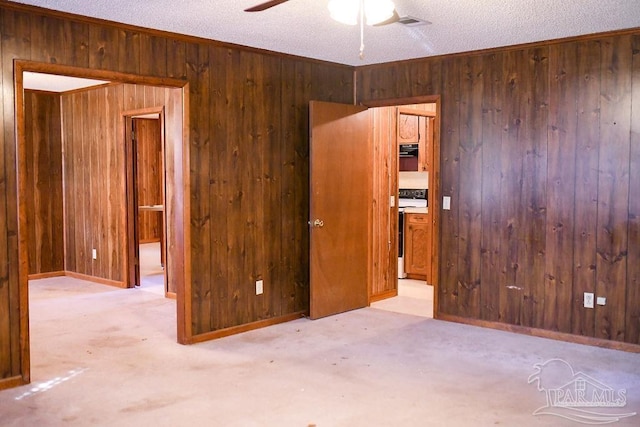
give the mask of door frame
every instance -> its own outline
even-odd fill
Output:
[[[125,180],[127,199],[127,237],[126,276],[128,280],[128,287],[140,286],[139,243],[140,245],[139,227],[137,160],[138,154],[138,138],[132,138],[131,125],[135,119],[150,115],[157,115],[160,128],[161,160],[160,171],[162,175],[161,190],[163,207],[167,205],[165,186],[166,185],[165,132],[165,106],[157,106],[142,109],[128,110],[121,113],[124,118],[125,164]],[[167,223],[166,209],[163,209],[161,225],[162,229],[161,249],[166,255]],[[176,293],[168,291],[169,263],[165,261],[164,270],[164,293],[166,297],[176,299]]]
[[[429,188],[428,203],[430,214],[433,208],[433,214],[431,224],[433,232],[437,233],[431,241],[432,265],[431,263],[432,279],[434,290],[434,318],[439,318],[439,293],[440,261],[441,231],[441,222],[440,218],[441,206],[440,196],[442,193],[440,173],[441,159],[440,147],[441,141],[441,95],[427,95],[425,96],[420,96],[374,100],[360,102],[360,104],[369,108],[386,107],[401,107],[409,105],[430,103],[436,105],[436,110],[434,124],[433,147],[432,151],[433,157],[433,173],[429,170]],[[393,211],[397,214],[397,204]],[[370,294],[370,302],[373,301]],[[397,248],[397,240],[396,239],[395,243]],[[397,235],[393,238],[397,239]]]
[[[126,83],[181,89],[181,101],[176,110],[181,112],[181,129],[174,135],[176,143],[167,148],[172,150],[171,155],[165,154],[169,161],[166,165],[168,192],[167,199],[171,200],[170,213],[167,217],[168,222],[175,231],[172,235],[170,242],[171,251],[167,255],[166,263],[182,267],[171,276],[176,288],[177,332],[177,341],[182,344],[190,343],[192,334],[191,323],[191,307],[190,230],[189,139],[189,82],[172,78],[153,77],[102,70],[23,60],[14,60],[14,104],[16,159],[17,201],[18,228],[17,232],[18,250],[18,271],[19,295],[18,299],[20,356],[20,382],[25,385],[31,381],[30,345],[29,324],[28,255],[28,232],[25,195],[27,191],[25,139],[24,88],[23,73],[26,71],[110,81],[122,84]]]

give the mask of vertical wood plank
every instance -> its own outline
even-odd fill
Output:
[[[210,68],[215,71],[215,76],[211,77],[211,95],[209,99],[209,108],[211,112],[211,139],[212,149],[209,154],[210,174],[210,182],[209,195],[211,212],[214,218],[219,219],[212,224],[211,237],[211,273],[212,289],[215,289],[213,297],[213,306],[210,314],[212,327],[216,329],[223,328],[226,320],[224,308],[230,305],[234,295],[230,289],[228,271],[229,265],[228,223],[229,207],[231,200],[230,176],[233,171],[228,167],[229,149],[229,128],[230,124],[224,113],[228,107],[230,99],[233,95],[233,88],[227,83],[233,78],[226,73],[229,69],[230,52],[226,49],[212,46],[209,50],[209,58]]]
[[[108,196],[108,202],[112,207],[107,212],[106,218],[109,238],[102,250],[103,256],[108,253],[108,267],[111,277],[123,280],[127,277],[127,271],[125,271],[126,255],[122,250],[124,246],[121,241],[127,238],[126,233],[126,209],[119,208],[126,203],[126,188],[124,167],[125,163],[124,131],[125,121],[122,115],[124,108],[124,85],[107,86],[104,110],[104,115],[106,119],[106,126],[105,139],[115,143],[105,144],[105,165],[110,170],[121,170],[122,173],[110,174],[105,189]]]
[[[460,102],[459,139],[459,201],[459,233],[457,287],[460,315],[477,318],[480,314],[481,259],[480,255],[482,236],[482,187],[483,125],[481,112],[483,95],[483,77],[482,58],[478,56],[466,58],[460,69],[460,83],[461,89]]]
[[[163,76],[167,74],[167,40],[161,37],[142,34],[140,37],[140,73],[145,74],[159,76]]]
[[[5,60],[4,49],[8,39],[13,36],[13,14],[0,8],[0,21],[3,25],[0,29],[0,53],[2,57],[0,64],[0,88],[2,95],[2,102],[0,102],[0,140],[2,144],[0,151],[0,255],[1,259],[0,266],[0,378],[7,378],[15,375],[11,366],[11,357],[15,352],[11,340],[11,329],[16,326],[11,324],[10,311],[8,238],[7,211],[8,199],[6,179],[7,172],[5,154],[5,147],[8,143],[6,124],[12,123],[7,116],[5,94],[11,86],[11,75],[7,73],[11,69]]]
[[[58,56],[59,63],[64,63],[79,67],[89,67],[89,25],[85,23],[64,20],[64,36],[62,44],[63,53]]]
[[[208,46],[192,44],[187,47],[187,75],[190,82],[190,111],[192,115],[190,119],[190,144],[191,217],[191,269],[193,277],[192,287],[193,331],[196,334],[213,330],[212,319],[213,298],[212,294],[211,263],[211,221],[209,201],[209,182],[210,112],[203,106],[208,104],[209,90],[211,82],[210,78],[209,55]]]
[[[627,279],[628,231],[627,227],[629,203],[629,168],[631,117],[631,36],[622,36],[614,39],[606,39],[602,41],[601,96],[601,117],[599,157],[597,254],[596,295],[607,297],[607,304],[603,306],[596,305],[596,315],[595,337],[622,341],[625,337],[625,317],[624,313]]]
[[[501,188],[501,172],[502,134],[504,128],[503,105],[507,100],[504,94],[506,89],[503,64],[504,54],[491,54],[483,57],[484,79],[483,114],[482,187],[482,247],[480,300],[481,298],[481,318],[492,321],[498,321],[500,317],[499,305],[500,299],[500,290],[506,286],[505,277],[502,270],[502,235],[501,213],[502,209]]]
[[[575,108],[578,90],[577,53],[577,44],[562,47],[554,46],[550,48],[550,102],[548,138],[548,161],[547,176],[548,188],[547,199],[545,283],[544,298],[544,329],[570,332],[572,321],[572,300],[574,277],[574,266],[566,260],[574,260],[574,228],[576,180],[577,112]]]
[[[285,166],[283,173],[283,246],[286,250],[283,257],[286,274],[283,278],[283,310],[286,306],[286,312],[295,312],[309,309],[309,262],[309,234],[307,222],[309,218],[308,202],[309,184],[308,103],[311,97],[311,84],[308,77],[311,73],[311,66],[283,58],[283,77],[282,82],[283,114],[282,118],[284,135],[283,144],[283,162]]]
[[[627,266],[627,283],[625,329],[625,341],[636,344],[640,344],[640,184],[640,135],[640,35],[633,35],[632,40],[632,94],[631,140],[630,155],[630,172],[629,176],[630,188],[628,230],[629,252]]]
[[[574,278],[572,297],[572,333],[587,336],[595,336],[595,310],[583,308],[583,298],[584,292],[596,293],[596,245],[598,209],[598,175],[600,132],[600,83],[601,45],[600,41],[578,42],[577,49],[577,75],[578,79],[577,98],[576,160],[575,165],[576,171],[574,205],[574,256],[573,260]]]
[[[273,58],[265,55],[261,56],[263,63],[263,75],[259,85],[260,90],[257,95],[265,101],[254,104],[261,114],[255,117],[261,121],[259,131],[262,156],[261,165],[262,174],[261,179],[263,191],[262,200],[263,214],[257,216],[256,238],[262,240],[262,251],[256,259],[256,275],[264,278],[265,288],[263,298],[257,298],[256,318],[265,319],[284,314],[283,308],[286,297],[282,295],[283,281],[283,210],[282,201],[284,157],[282,143],[282,121],[279,112],[283,104],[281,83],[282,71],[282,62],[280,58]]]
[[[460,114],[461,91],[460,80],[462,60],[458,58],[450,58],[443,63],[443,87],[445,92],[442,101],[441,169],[442,196],[451,197],[451,210],[443,210],[441,214],[441,247],[439,296],[440,306],[443,312],[455,315],[460,313],[460,306],[457,283],[458,277],[459,218],[460,204],[459,186]]]
[[[15,96],[14,92],[13,63],[14,58],[30,59],[31,45],[30,29],[32,24],[31,14],[9,10],[3,10],[0,32],[0,47],[2,54],[2,88],[3,127],[2,131],[3,145],[0,149],[0,195],[0,234],[0,254],[6,258],[0,262],[0,379],[21,374],[23,366],[28,366],[28,360],[22,360],[20,337],[21,318],[20,296],[19,267],[28,269],[28,265],[18,266],[18,228],[17,177],[15,171],[17,157],[15,141],[15,121],[14,110]]]
[[[520,324],[541,329],[543,325],[544,310],[545,234],[546,215],[547,133],[549,95],[548,90],[549,58],[548,47],[539,47],[524,51],[526,61],[519,64],[522,68],[520,74],[525,77],[520,87],[524,97],[527,101],[521,110],[523,123],[519,137],[519,143],[522,147],[523,162],[522,167],[522,190],[519,210],[520,222],[520,243],[518,247],[519,267],[517,271],[517,281],[523,288]]]
[[[111,58],[107,56],[103,57],[106,67],[127,73],[140,74],[143,64],[147,64],[147,58],[141,54],[141,36],[137,31],[125,30],[118,30],[117,39],[111,38],[116,36],[111,34],[104,39],[105,45],[117,50],[117,57]]]
[[[373,202],[373,211],[372,222],[373,226],[372,257],[372,283],[370,287],[370,296],[384,295],[397,289],[397,245],[392,246],[392,236],[397,236],[398,224],[396,210],[390,206],[390,196],[398,193],[392,186],[398,180],[393,178],[397,173],[394,160],[396,142],[395,119],[395,107],[379,107],[371,110],[373,133],[372,138]]]
[[[172,40],[167,40],[166,53],[166,62],[167,76],[169,77],[187,80],[186,69],[186,62],[185,58],[186,52],[186,44],[184,41]]]
[[[89,67],[95,69],[102,69],[113,70],[117,69],[120,52],[119,47],[119,30],[114,27],[91,25],[89,31]]]
[[[519,322],[522,306],[523,285],[517,282],[519,233],[521,225],[519,221],[520,197],[522,190],[522,180],[523,154],[519,144],[521,128],[523,120],[521,109],[523,104],[522,86],[526,84],[523,80],[522,70],[523,64],[528,62],[524,52],[520,51],[505,52],[503,83],[506,88],[504,94],[507,100],[504,106],[504,131],[502,137],[501,170],[502,181],[500,198],[503,202],[501,209],[501,235],[503,258],[501,270],[504,277],[500,292],[499,304],[500,308],[500,320],[507,323],[515,324]]]
[[[62,136],[63,168],[64,191],[63,198],[64,202],[63,206],[64,218],[63,218],[65,234],[64,262],[66,271],[77,271],[76,256],[76,215],[69,215],[75,212],[76,185],[78,181],[76,178],[73,159],[77,156],[74,151],[75,146],[72,139],[75,127],[73,109],[73,102],[69,96],[61,95]]]

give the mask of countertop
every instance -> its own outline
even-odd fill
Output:
[[[406,214],[408,213],[411,214],[415,213],[416,214],[427,214],[428,212],[428,207],[405,207],[403,208],[398,208],[401,210]]]

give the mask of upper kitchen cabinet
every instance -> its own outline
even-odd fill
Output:
[[[417,113],[417,110],[404,110],[398,107],[397,124],[397,141],[399,145],[399,171],[429,171],[430,167],[428,154],[433,142],[434,117]]]
[[[405,114],[398,111],[398,115],[397,138],[398,144],[415,144],[419,143],[419,116],[411,114]]]

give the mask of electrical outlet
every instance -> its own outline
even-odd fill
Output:
[[[597,297],[596,302],[598,303],[596,304],[602,306],[606,305],[606,297]]]
[[[263,294],[263,280],[257,280],[256,283],[256,295],[260,295]]]
[[[585,308],[594,308],[594,293],[590,293],[586,292],[584,294],[584,304],[583,304]]]
[[[94,249],[92,249],[92,259],[95,260],[97,259],[97,251],[94,247]]]

